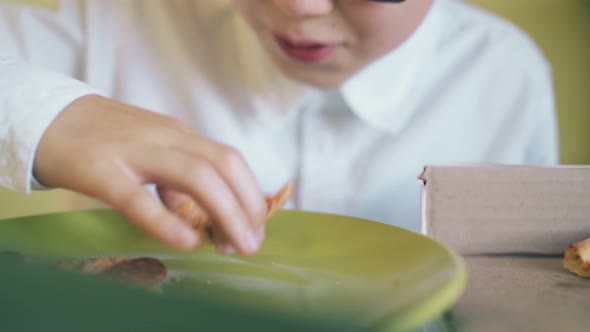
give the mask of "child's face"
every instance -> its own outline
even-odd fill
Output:
[[[282,71],[293,78],[315,86],[328,88],[337,86],[371,62],[399,46],[414,32],[431,6],[433,0],[409,0],[398,3],[377,2],[369,0],[234,0],[236,5],[257,34],[274,61]]]

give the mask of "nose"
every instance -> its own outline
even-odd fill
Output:
[[[282,11],[286,14],[290,16],[302,17],[309,16],[317,16],[324,15],[330,13],[333,9],[333,0],[273,0],[274,4]]]

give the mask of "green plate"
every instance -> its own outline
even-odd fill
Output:
[[[375,222],[347,217],[306,212],[282,211],[269,222],[266,243],[255,257],[219,256],[210,248],[188,253],[179,253],[163,246],[129,224],[120,215],[108,210],[63,213],[17,218],[0,222],[0,250],[16,251],[42,261],[69,258],[85,258],[95,256],[126,255],[131,257],[152,256],[160,258],[166,265],[173,280],[163,285],[163,297],[203,298],[214,297],[240,307],[282,315],[302,320],[311,319],[346,322],[369,329],[388,331],[406,330],[420,327],[439,317],[454,304],[463,291],[466,280],[465,266],[459,255],[443,245],[422,235],[399,228]]]

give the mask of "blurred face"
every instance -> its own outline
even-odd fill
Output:
[[[338,86],[368,64],[402,44],[417,28],[428,11],[433,0],[408,0],[397,3],[391,3],[366,0],[234,0],[234,3],[254,30],[278,67],[288,76],[311,85],[327,88]]]

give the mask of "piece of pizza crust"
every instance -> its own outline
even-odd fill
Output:
[[[64,260],[57,263],[57,266],[65,270],[72,271],[76,271],[86,275],[98,276],[108,280],[116,281],[125,283],[131,286],[141,287],[155,291],[160,291],[160,283],[167,279],[167,269],[163,262],[156,258],[152,257],[142,257],[131,259],[125,256],[116,256],[114,257],[95,257],[82,260]]]
[[[268,220],[272,217],[279,211],[280,211],[292,195],[293,189],[294,186],[292,182],[288,182],[277,194],[266,198],[267,208],[266,219]]]
[[[563,261],[564,267],[580,276],[590,278],[590,238],[585,240],[577,242],[572,244],[567,247]]]
[[[186,200],[175,212],[181,219],[189,223],[193,229],[197,232],[200,239],[202,239],[202,245],[213,243],[213,235],[211,221],[207,213],[192,200]],[[266,197],[267,208],[266,219],[268,220],[280,210],[288,200],[292,194],[294,186],[292,182],[289,182],[276,194],[272,196]]]

